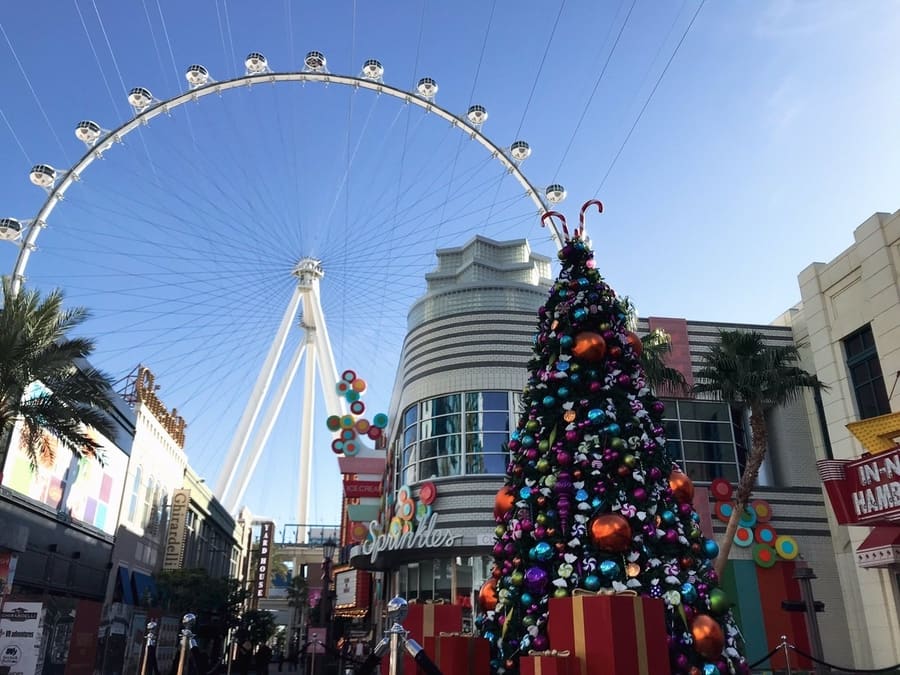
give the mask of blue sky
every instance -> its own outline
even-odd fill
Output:
[[[44,161],[64,170],[84,152],[72,129],[83,118],[112,129],[130,116],[125,91],[140,84],[162,99],[186,89],[183,72],[190,63],[203,63],[219,81],[241,73],[244,55],[260,50],[276,71],[296,70],[309,49],[325,52],[331,72],[356,74],[367,57],[383,61],[386,83],[410,89],[421,75],[437,79],[439,104],[458,114],[476,102],[490,111],[485,133],[501,146],[525,138],[535,151],[522,168],[536,186],[561,181],[570,194],[561,209],[575,219],[580,203],[597,195],[607,212],[589,223],[602,273],[645,314],[765,324],[799,299],[796,275],[812,261],[831,259],[852,242],[852,229],[875,211],[896,211],[900,166],[900,71],[893,39],[900,25],[896,2],[708,2],[699,9],[698,1],[361,2],[206,2],[74,0],[53,7],[8,2],[0,12],[0,156],[0,212],[26,220],[36,213],[44,195],[26,180],[30,164]],[[213,484],[237,416],[290,292],[289,266],[301,255],[321,256],[327,270],[322,295],[339,369],[355,368],[372,384],[366,398],[372,413],[387,409],[408,307],[420,293],[436,246],[458,246],[478,232],[497,238],[528,237],[540,252],[553,252],[521,190],[483,150],[438,119],[388,98],[335,86],[258,86],[191,104],[151,123],[93,165],[54,213],[28,269],[29,284],[64,287],[72,301],[92,308],[97,320],[86,329],[99,337],[97,361],[119,377],[143,361],[156,371],[163,399],[186,415],[190,461]],[[252,510],[290,523],[296,498],[300,391],[294,391],[247,496]],[[336,522],[338,479],[320,404],[311,520]],[[17,249],[0,245],[0,268],[11,271]]]

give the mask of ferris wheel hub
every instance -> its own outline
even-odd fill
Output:
[[[290,273],[298,279],[298,286],[307,288],[311,288],[317,281],[324,277],[324,269],[320,260],[310,257],[306,257],[299,260]]]

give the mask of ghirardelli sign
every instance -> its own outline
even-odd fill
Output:
[[[186,521],[190,500],[190,490],[183,489],[174,491],[172,499],[172,506],[167,536],[165,542],[165,549],[162,568],[166,570],[182,568],[185,544],[185,531]]]

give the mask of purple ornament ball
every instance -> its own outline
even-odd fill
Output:
[[[566,431],[565,437],[568,442],[573,443],[578,440],[578,432],[573,429]]]
[[[541,525],[537,525],[534,529],[534,537],[537,539],[543,539],[546,533],[546,529]]]
[[[562,451],[556,454],[557,463],[561,466],[568,466],[571,462],[571,455],[567,452]]]
[[[624,387],[630,385],[631,379],[629,375],[622,373],[617,378],[617,382],[620,386]]]
[[[633,490],[633,496],[636,501],[645,501],[647,498],[647,491],[642,487],[638,487]]]
[[[676,665],[679,669],[683,671],[687,669],[689,665],[688,659],[686,655],[680,652],[676,658]]]
[[[537,448],[532,447],[526,450],[525,455],[527,459],[533,461],[537,459],[539,455]]]
[[[662,473],[658,467],[651,467],[648,473],[651,480],[656,481],[662,477]]]
[[[543,634],[538,634],[533,639],[532,643],[535,649],[539,651],[543,651],[547,649],[549,645],[547,638]]]
[[[528,591],[532,593],[542,594],[546,589],[548,581],[548,574],[546,570],[536,566],[528,568],[525,574],[525,586]]]
[[[691,514],[693,509],[692,503],[684,502],[679,504],[679,510],[682,514],[686,516]]]
[[[589,383],[589,391],[592,393],[597,393],[601,391],[602,387],[602,383],[596,380]]]
[[[533,528],[533,522],[529,519],[524,519],[519,523],[519,528],[524,532],[530,532]]]
[[[662,414],[665,410],[665,405],[661,400],[657,400],[653,402],[652,407],[653,412],[657,414]]]
[[[676,530],[670,529],[665,531],[664,537],[664,541],[668,544],[675,544],[678,540],[678,535]]]
[[[494,557],[498,557],[502,555],[504,551],[504,545],[498,542],[494,544],[492,550]]]

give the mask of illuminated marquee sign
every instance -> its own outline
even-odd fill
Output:
[[[175,490],[172,497],[172,506],[163,562],[163,570],[181,569],[183,562],[184,552],[186,519],[190,501],[190,490]]]
[[[270,554],[274,529],[274,522],[262,522],[261,527],[259,557],[256,578],[256,598],[263,598],[268,596],[268,587]]]
[[[378,521],[372,520],[369,526],[369,536],[362,544],[362,551],[364,555],[369,555],[373,564],[382,551],[419,548],[435,548],[453,545],[462,535],[446,530],[436,529],[438,514],[431,513],[414,531],[409,531],[399,534],[382,534]]]

